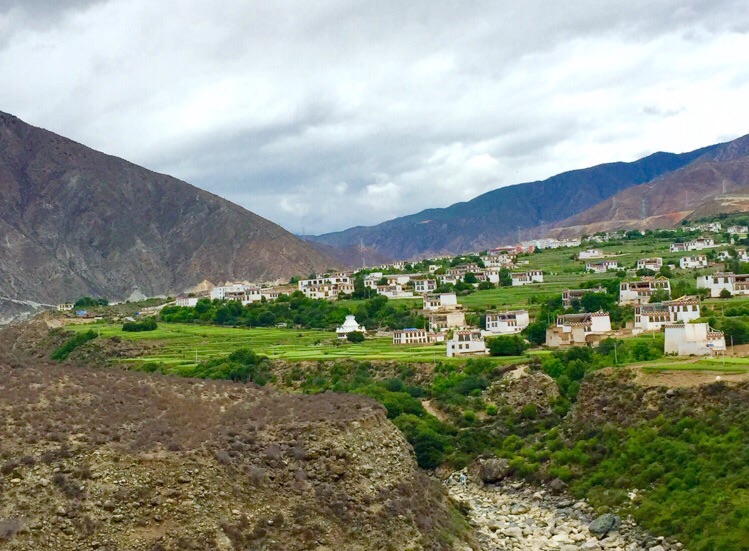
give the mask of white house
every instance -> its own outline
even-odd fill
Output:
[[[685,243],[672,243],[669,249],[671,253],[682,252],[686,252],[688,251],[687,244]]]
[[[200,297],[194,296],[181,295],[176,298],[175,302],[177,306],[186,307],[195,307]]]
[[[410,291],[405,291],[400,284],[390,284],[392,285],[377,286],[377,293],[390,299],[394,299],[413,298],[414,294]]]
[[[342,326],[337,327],[336,332],[339,339],[345,339],[349,333],[354,332],[365,332],[365,327],[360,325],[356,320],[355,315],[347,315],[342,325]]]
[[[708,289],[712,298],[719,297],[721,292],[725,289],[733,295],[744,295],[749,294],[749,274],[735,274],[732,272],[717,272],[709,275],[698,277],[696,283],[697,289]]]
[[[620,305],[645,303],[649,301],[652,294],[657,291],[666,291],[670,294],[671,291],[669,279],[663,276],[655,277],[647,276],[635,281],[625,282],[620,283],[620,292],[619,303]]]
[[[240,301],[244,299],[245,291],[250,288],[249,286],[241,283],[235,283],[230,285],[213,287],[210,291],[210,296],[211,300],[235,300]]]
[[[605,260],[595,263],[586,263],[586,270],[591,272],[598,273],[604,273],[610,270],[618,270],[618,262],[614,260]]]
[[[702,237],[697,239],[686,242],[686,246],[688,251],[702,250],[707,248],[711,248],[715,246],[713,238]]]
[[[665,331],[664,354],[676,354],[680,356],[699,355],[710,355],[727,350],[723,332],[712,329],[707,323],[683,323],[679,324],[665,324]]]
[[[447,341],[446,352],[447,357],[452,357],[460,355],[477,354],[484,355],[488,353],[485,342],[480,330],[465,330],[463,331],[455,331],[452,337]]]
[[[74,307],[75,306],[71,303],[61,303],[63,304],[58,304],[56,308],[58,312],[59,311],[72,311]]]
[[[419,294],[424,294],[433,292],[437,288],[437,283],[435,279],[423,278],[425,279],[413,279],[414,287],[414,291]]]
[[[400,345],[425,344],[429,343],[429,337],[428,333],[425,329],[411,328],[405,328],[407,329],[393,331],[393,344]]]
[[[495,313],[486,313],[486,331],[491,334],[498,335],[519,333],[530,324],[528,310],[517,310]]]
[[[657,331],[666,325],[681,322],[688,322],[696,319],[700,317],[700,306],[696,297],[690,297],[684,296],[676,300],[659,303],[654,303],[638,305],[634,307],[634,328],[644,331]]]
[[[445,310],[443,309],[452,310],[457,309],[458,307],[457,297],[455,293],[443,293],[439,294],[429,294],[424,297],[424,310],[430,311]]]
[[[746,226],[736,225],[732,225],[727,228],[727,233],[732,234],[745,234],[749,233],[749,228]]]
[[[543,272],[540,270],[532,270],[527,272],[517,273],[511,273],[512,286],[520,286],[535,283],[543,283]]]
[[[654,271],[658,271],[663,265],[663,260],[659,256],[654,258],[649,258],[639,259],[637,262],[636,267],[638,270],[642,269],[646,269]]]
[[[694,231],[717,232],[721,232],[722,226],[720,222],[713,222],[711,223],[706,223],[692,226],[688,226],[686,229],[689,231]]]
[[[602,250],[598,249],[589,249],[584,251],[580,251],[578,258],[581,260],[585,260],[603,258],[604,255]]]
[[[441,310],[428,312],[428,320],[429,330],[433,332],[439,332],[457,328],[463,328],[467,326],[464,311],[460,310]]]
[[[592,313],[568,314],[557,316],[555,325],[546,330],[546,344],[550,347],[583,346],[592,345],[612,334],[609,314],[602,311]]]
[[[568,289],[563,291],[562,294],[563,304],[565,308],[571,308],[573,300],[580,300],[584,294],[589,293],[605,293],[608,291],[602,287],[595,287],[597,288],[581,289]]]
[[[679,267],[682,269],[691,269],[702,268],[707,267],[707,260],[706,256],[702,255],[696,255],[698,256],[681,257],[679,261]]]

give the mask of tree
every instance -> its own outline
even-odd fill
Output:
[[[731,292],[727,289],[722,289],[718,297],[724,299],[731,298],[732,296]]]
[[[523,331],[523,333],[529,342],[536,345],[540,345],[546,343],[546,335],[547,323],[543,320],[538,319],[527,326]]]
[[[511,273],[509,269],[505,268],[501,268],[499,274],[499,282],[500,286],[507,287],[512,286],[512,282]]]
[[[489,349],[491,356],[520,356],[527,348],[527,346],[523,339],[516,335],[512,336],[503,336],[492,338],[488,340]]]
[[[652,303],[658,303],[670,300],[670,295],[668,291],[664,289],[660,289],[655,291],[651,294],[649,302]]]
[[[358,331],[355,331],[347,333],[346,337],[349,342],[354,343],[360,343],[364,341],[365,340],[365,336],[362,332]]]
[[[478,279],[477,279],[476,275],[470,272],[468,272],[464,275],[463,279],[464,283],[469,284],[473,284],[478,283]]]

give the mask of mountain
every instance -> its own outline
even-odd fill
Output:
[[[585,211],[558,223],[550,235],[565,236],[619,229],[651,229],[672,227],[684,218],[714,215],[723,212],[744,211],[749,210],[749,134],[717,147],[706,153],[687,166],[644,184],[627,189]]]
[[[658,152],[634,162],[616,162],[563,173],[545,180],[505,187],[484,194],[468,202],[458,203],[446,208],[426,210],[414,215],[398,218],[370,227],[358,227],[310,238],[332,246],[344,247],[359,243],[384,255],[397,259],[480,250],[503,243],[540,236],[553,224],[585,210],[626,189],[647,182],[685,166],[719,147],[712,146],[680,154]]]
[[[7,309],[23,309],[22,300],[51,305],[89,294],[122,300],[137,291],[150,296],[179,292],[207,280],[216,283],[234,279],[271,280],[322,271],[338,262],[273,223],[230,202],[167,175],[160,174],[94,150],[40,128],[33,127],[8,114],[0,113],[0,300]]]

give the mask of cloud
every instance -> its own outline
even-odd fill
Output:
[[[188,0],[43,0],[0,2],[0,108],[35,124],[161,172],[167,172],[223,196],[296,232],[332,231],[464,201],[497,187],[544,178],[562,171],[617,160],[629,160],[656,150],[684,151],[749,132],[749,78],[749,14],[741,0],[659,0],[647,3],[579,1],[571,5],[541,1],[474,3],[337,0],[315,3],[230,0],[214,4]]]

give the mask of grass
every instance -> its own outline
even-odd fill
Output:
[[[373,338],[359,344],[338,341],[333,333],[314,330],[299,330],[272,328],[244,328],[160,323],[156,331],[133,333],[122,332],[120,325],[100,324],[68,327],[71,331],[82,332],[94,328],[103,338],[114,337],[155,345],[137,359],[116,360],[126,362],[155,362],[175,366],[194,366],[196,357],[199,361],[228,354],[239,348],[249,347],[259,354],[275,359],[294,361],[310,361],[348,359],[411,362],[463,362],[466,358],[446,358],[445,353],[445,344],[404,346],[393,345],[390,337]],[[505,357],[494,359],[504,364],[525,360],[523,357],[510,358]]]
[[[648,372],[675,371],[712,371],[730,373],[744,373],[749,372],[749,359],[743,358],[725,357],[727,358],[717,357],[715,358],[706,358],[695,361],[692,360],[686,361],[682,359],[674,358],[671,362],[664,358],[657,361],[650,365],[643,365],[643,371]]]

